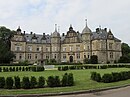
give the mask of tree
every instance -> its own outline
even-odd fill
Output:
[[[91,64],[98,64],[98,56],[96,55],[92,55],[90,61]]]
[[[5,28],[7,27],[0,27],[0,45],[1,43],[0,48],[0,63],[8,63],[13,60],[13,58],[16,56],[13,54],[14,53],[10,51],[11,43],[11,39],[15,32],[16,31],[10,31],[12,30]]]
[[[118,62],[121,63],[130,63],[130,46],[128,44],[124,43],[122,43],[121,47],[122,51],[122,55],[119,60]]]

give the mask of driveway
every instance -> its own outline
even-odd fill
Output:
[[[92,93],[83,94],[69,95],[53,96],[49,96],[52,97],[130,97],[130,86],[128,87],[127,87],[116,89],[109,90],[100,92]]]

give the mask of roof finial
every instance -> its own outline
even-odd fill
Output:
[[[87,25],[87,19],[85,19],[86,23],[86,27]]]
[[[60,32],[60,26],[58,26],[58,32]]]
[[[99,29],[101,30],[101,25],[99,25]]]
[[[55,32],[57,32],[57,24],[55,24]]]
[[[72,27],[72,24],[70,24],[70,27]]]

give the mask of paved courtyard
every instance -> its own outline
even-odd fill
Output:
[[[84,94],[68,95],[57,96],[53,96],[54,97],[130,97],[130,86],[128,87],[118,89],[114,89],[101,92],[92,93]],[[51,96],[51,97],[52,97],[52,96]]]

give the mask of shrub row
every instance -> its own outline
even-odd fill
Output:
[[[130,71],[125,71],[121,72],[113,72],[110,74],[105,74],[101,77],[102,76],[98,73],[94,72],[91,73],[91,79],[95,81],[100,82],[108,83],[120,81],[130,79]]]
[[[72,73],[66,74],[68,73],[65,73],[62,78],[61,80],[60,80],[59,76],[49,76],[47,80],[45,80],[45,78],[41,76],[37,79],[35,78],[37,77],[31,76],[31,78],[27,77],[26,76],[22,78],[22,81],[21,81],[19,76],[11,77],[6,77],[8,78],[2,77],[0,77],[0,88],[10,89],[14,88],[12,89],[21,89],[19,88],[28,89],[37,88],[41,88],[45,87],[45,82],[47,82],[47,86],[50,87],[59,87],[63,86],[61,87],[69,86],[73,86],[74,84],[74,80],[73,75]]]
[[[76,66],[78,65],[70,66],[59,66],[58,69],[60,71],[72,70],[85,69],[101,69],[114,68],[130,68],[130,65],[123,65],[117,64],[119,65],[80,65]]]
[[[19,62],[21,63],[16,63],[4,64],[5,63],[1,64],[0,65],[1,66],[25,66],[34,65],[32,64],[27,63]]]
[[[34,72],[40,71],[44,71],[44,67],[40,66],[30,66],[32,67],[29,66],[27,67],[0,67],[0,72],[9,72],[22,71],[36,71]]]
[[[18,76],[13,77],[15,78],[11,77],[7,77],[6,80],[4,77],[0,77],[0,88],[13,89],[11,88],[18,89],[23,88],[24,89],[28,89],[37,87],[38,88],[44,87],[45,83],[45,78],[41,76],[41,77],[38,78],[38,82],[37,79],[33,76],[31,76],[30,80],[29,77],[24,77],[22,78],[22,82],[20,81],[20,77]]]
[[[82,66],[62,66],[60,67],[59,65],[58,70],[61,71],[71,70],[75,70],[88,69],[97,69],[97,66],[84,65],[80,65]]]

